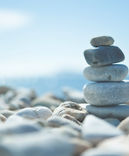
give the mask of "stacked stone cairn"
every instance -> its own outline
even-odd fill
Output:
[[[128,73],[128,68],[126,65],[120,64],[115,64],[124,60],[126,58],[121,50],[121,49],[116,46],[113,46],[114,40],[112,37],[106,36],[102,36],[94,38],[90,42],[93,47],[96,47],[93,49],[89,49],[84,51],[84,56],[86,61],[90,66],[86,67],[84,70],[84,74],[85,78],[94,82],[86,84],[83,89],[85,99],[88,104],[86,105],[86,109],[88,112],[106,120],[122,120],[128,116],[129,116],[129,105],[127,104],[129,100],[129,82],[125,81],[123,81],[127,75]]]

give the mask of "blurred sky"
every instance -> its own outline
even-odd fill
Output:
[[[112,36],[115,40],[115,45],[119,46],[123,51],[126,57],[124,63],[129,66],[129,0],[62,0],[0,0],[0,76],[28,76],[33,75],[52,74],[56,72],[65,71],[70,70],[68,71],[82,72],[83,68],[87,65],[82,54],[85,49],[91,48],[90,41],[91,38],[101,35],[108,35]]]

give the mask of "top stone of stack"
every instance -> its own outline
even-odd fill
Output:
[[[98,48],[90,49],[88,49],[84,51],[84,55],[86,62],[90,65],[94,67],[98,67],[108,65],[110,65],[114,63],[122,62],[125,58],[124,54],[123,53],[120,48],[116,46],[112,46],[113,42],[114,44],[114,39],[112,37],[106,36],[102,36],[94,38],[91,41],[91,45]]]
[[[92,39],[91,40],[90,42],[93,47],[105,46],[109,46],[113,44],[114,43],[114,39],[112,37],[108,36],[99,36],[101,37],[96,37]]]

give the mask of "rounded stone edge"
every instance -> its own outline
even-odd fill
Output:
[[[129,71],[128,66],[127,66],[123,64],[111,64],[113,65],[99,66],[101,67],[88,66],[83,69],[83,75],[86,80],[94,82],[106,82],[104,83],[109,82],[116,82],[123,81],[127,76]],[[86,72],[89,72],[86,70],[90,70],[90,67],[92,69],[93,68],[97,68],[95,69],[100,68],[102,68],[110,66],[114,66],[113,69],[115,66],[119,65],[118,66],[122,65],[122,68],[125,68],[125,72],[123,72],[123,78],[122,76],[120,80],[120,77],[115,80],[111,80],[107,79],[106,78],[102,80],[103,79],[99,78],[98,79],[96,78],[92,78],[87,75]],[[109,75],[110,77],[110,74]]]
[[[83,55],[87,64],[93,67],[100,67],[109,65],[121,62],[125,60],[125,56],[122,50],[117,46],[98,46],[100,47],[89,49],[87,49],[83,51]],[[117,60],[108,61],[104,63],[104,61],[100,61],[100,60],[93,62],[93,56],[96,61],[96,55],[100,55],[101,54],[102,56],[101,52],[102,54],[104,50],[105,52],[105,47],[107,51],[106,50],[105,54],[107,53],[108,55],[109,51],[115,51],[113,50],[117,51],[117,56],[119,52],[119,56],[120,55],[117,59]],[[112,57],[110,56],[111,54],[110,52],[109,56]],[[97,54],[94,54],[95,53]]]
[[[98,37],[95,37],[90,40],[90,43],[93,47],[99,47],[99,46],[110,46],[114,44],[114,40],[113,37],[110,36],[98,36]],[[98,45],[95,43],[96,41],[98,42],[97,40],[107,40],[106,42],[109,42],[104,44],[100,44],[99,42]],[[103,39],[102,39],[103,38]],[[109,43],[110,42],[110,43]]]
[[[92,102],[90,98],[90,101],[88,97],[87,99],[86,92],[87,88],[91,85],[93,85],[98,84],[96,85],[103,84],[107,84],[105,85],[110,84],[117,84],[122,83],[127,86],[128,84],[128,91],[129,89],[129,81],[122,81],[120,82],[106,82],[108,83],[102,82],[103,83],[92,82],[88,84],[85,84],[83,87],[83,92],[84,98],[87,102],[88,103],[91,105],[96,106],[113,106],[118,105],[124,103],[126,103],[126,101],[117,102],[119,101],[116,100],[113,104],[113,101],[112,103],[110,99],[110,102],[106,103],[103,104],[102,101],[103,101],[103,97],[98,100],[98,99],[95,100],[99,103],[93,102],[93,99]],[[100,93],[97,93],[95,96],[97,96],[97,94],[100,96]],[[113,88],[114,91],[115,87],[114,87],[110,87]],[[91,93],[91,92],[90,90],[90,94],[93,94],[95,93]],[[102,89],[102,86],[101,87]],[[96,91],[96,88],[95,89]],[[91,99],[91,96],[90,97]],[[128,98],[129,100],[129,97]]]

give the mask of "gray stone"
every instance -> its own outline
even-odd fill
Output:
[[[6,121],[6,117],[4,115],[0,114],[0,120],[1,122],[5,122]]]
[[[59,127],[51,129],[51,133],[57,135],[58,134],[59,135],[63,135],[70,138],[79,138],[80,136],[80,132],[77,131],[71,128],[66,126],[61,126],[63,127]]]
[[[112,37],[108,36],[98,36],[100,37],[96,37],[92,39],[91,40],[90,42],[92,46],[96,47],[103,46],[109,46],[113,44],[114,43],[114,39]]]
[[[6,117],[7,118],[15,113],[14,112],[14,111],[7,110],[5,109],[6,110],[1,110],[0,113]]]
[[[46,133],[42,132],[43,133],[34,133],[36,134],[18,136],[8,137],[3,140],[0,145],[0,154],[3,156],[72,156],[78,146],[77,144],[76,144],[71,141],[71,137],[70,140],[69,138],[62,135]]]
[[[0,86],[0,94],[5,94],[9,91],[14,91],[14,89],[10,87],[6,86]]]
[[[80,132],[81,130],[81,126],[80,126],[74,122],[70,120],[60,117],[56,116],[54,116],[50,117],[47,121],[47,125],[50,127],[59,127],[66,126],[71,128],[75,130]]]
[[[17,95],[14,99],[13,97],[13,99],[9,104],[9,108],[12,110],[16,110],[22,108],[30,107],[31,106],[31,102],[30,98],[22,94]]]
[[[37,132],[41,130],[41,127],[37,124],[31,123],[24,120],[24,122],[18,122],[20,123],[16,122],[11,122],[13,123],[9,122],[11,123],[7,122],[7,123],[5,122],[4,124],[0,124],[0,136],[7,135],[12,135],[21,134],[28,133]]]
[[[45,120],[51,116],[52,115],[52,111],[48,108],[47,107],[39,106],[39,107],[25,108],[20,110],[16,113],[13,115],[17,115],[24,118],[31,119],[35,119],[39,118]]]
[[[95,83],[90,83],[84,86],[84,96],[87,102],[92,105],[101,106],[112,105],[116,105],[128,102],[129,100],[129,82],[126,82],[122,81],[120,82],[109,82],[103,83],[105,82]]]
[[[120,129],[127,134],[129,134],[129,117],[125,118],[127,119],[122,120],[120,124],[118,126],[119,130]]]
[[[8,105],[2,97],[0,97],[0,111],[4,110],[8,110],[9,108],[9,106]]]
[[[97,116],[101,118],[116,118],[120,120],[121,120],[129,116],[129,105],[125,104],[122,104],[114,106],[107,106],[101,107],[93,106],[89,104],[87,104],[86,107],[87,112],[88,112]]]
[[[17,115],[12,115],[9,117],[8,118],[6,121],[6,124],[11,124],[14,123],[12,124],[19,123],[24,123],[25,120],[26,122],[25,118],[21,117]]]
[[[88,64],[92,66],[97,66],[95,67],[100,66],[109,65],[113,63],[117,63],[122,61],[126,58],[125,57],[123,53],[118,47],[114,46],[103,46],[99,47],[95,49],[89,49],[84,51],[84,56]]]
[[[33,89],[21,88],[17,90],[17,94],[20,95],[27,97],[31,100],[33,100],[37,97],[36,93]]]
[[[74,89],[68,88],[64,88],[63,91],[65,98],[66,101],[70,101],[80,103],[85,103],[84,97],[82,92]]]
[[[121,137],[117,137],[109,139],[108,139],[99,144],[100,145],[95,148],[93,148],[83,153],[81,156],[128,156],[129,154],[129,150],[128,146],[129,142],[129,138],[126,136],[119,136]]]
[[[120,122],[118,119],[114,118],[105,118],[104,120],[113,125],[114,126],[118,126]]]
[[[4,99],[6,103],[10,103],[10,102],[16,95],[16,91],[12,90],[8,91],[8,92],[4,94]]]
[[[122,131],[119,130],[115,127],[101,119],[97,117],[92,115],[88,115],[85,119],[82,126],[82,134],[83,136],[86,140],[92,142],[90,143],[95,143],[95,144],[103,140],[111,137],[115,137],[121,135],[123,135]]]
[[[80,125],[81,125],[81,122],[76,119],[75,117],[68,114],[64,114],[63,116],[62,114],[62,117],[72,121]]]
[[[53,110],[60,105],[61,102],[64,102],[60,99],[59,99],[53,95],[51,94],[46,94],[46,95],[39,97],[32,101],[32,106],[44,106],[50,108],[52,110]]]
[[[53,115],[63,116],[64,114],[68,114],[74,117],[76,117],[74,118],[80,121],[83,121],[84,117],[85,119],[86,113],[87,113],[85,109],[83,108],[78,104],[74,102],[69,101],[65,102],[59,105],[61,106],[58,107],[54,110]]]
[[[73,156],[80,156],[80,154],[87,150],[91,148],[92,146],[90,143],[85,140],[80,139],[76,138],[74,139],[71,140],[71,141],[73,145],[75,145],[76,148],[75,149]]]
[[[120,64],[113,64],[115,65],[111,65],[99,67],[94,67],[90,66],[85,68],[83,73],[84,73],[85,78],[91,81],[120,81],[124,80],[128,73],[128,67],[124,65]]]

